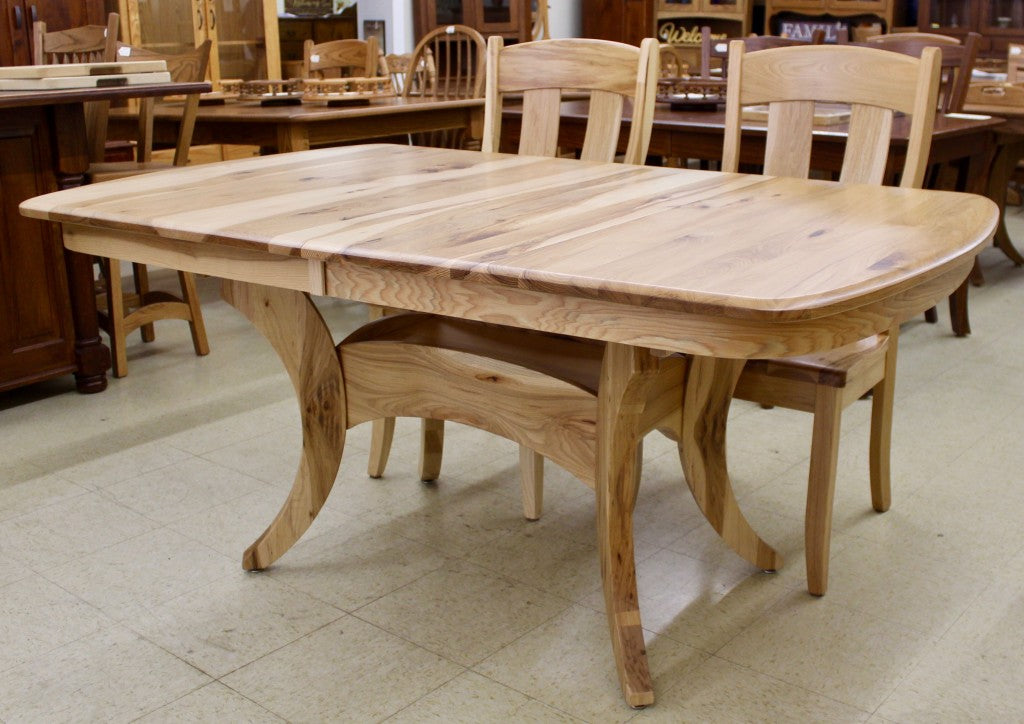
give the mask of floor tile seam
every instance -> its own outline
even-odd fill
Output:
[[[97,492],[99,489],[87,488],[78,483],[59,476],[53,473],[46,474],[59,478],[61,482],[67,483],[79,488],[80,492],[53,500],[40,505],[35,505],[21,512],[8,516],[4,516],[0,511],[0,525],[8,521],[14,520],[24,515],[32,514],[58,504],[64,503],[87,494]],[[27,483],[32,481],[24,481]]]
[[[158,705],[153,708],[146,711],[140,715],[130,720],[131,724],[142,721],[148,716],[161,709],[177,702],[197,692],[215,682],[209,681],[203,683],[175,698],[171,700]]]
[[[775,675],[726,658],[712,653],[708,659],[715,659],[740,668],[792,688],[797,689],[820,699],[824,699],[840,706],[858,711],[864,715],[864,721],[871,717],[874,712],[836,698],[827,694],[810,689],[802,685],[779,677]]]
[[[560,609],[495,651],[486,655],[484,659],[488,658],[538,628],[569,610],[576,602],[564,596],[541,589],[533,585],[513,578],[504,573],[493,571],[470,561],[458,561],[470,565],[487,573],[492,573],[509,582],[513,583],[518,587],[525,587],[546,597],[556,599],[565,604]],[[426,650],[431,650],[420,644],[406,639],[401,634],[391,631],[378,622],[372,621],[359,614],[362,610],[386,597],[411,586],[417,582],[441,569],[445,565],[444,561],[440,566],[405,584],[362,605],[347,613],[390,634]],[[467,669],[480,663],[482,659],[469,665],[456,662],[452,662]],[[446,656],[439,652],[430,652],[448,660]]]
[[[590,720],[583,719],[579,716],[567,710],[553,704],[548,703],[507,683],[498,680],[489,675],[472,667],[467,670],[478,676],[482,677],[495,684],[515,692],[521,695],[527,699],[540,705],[553,710],[583,724],[591,724]]]
[[[914,557],[930,563],[936,563],[947,565],[950,563],[948,557],[917,552],[910,552]],[[844,531],[843,534],[860,541],[883,548],[888,547],[876,539],[864,534]],[[981,581],[990,576],[968,572],[960,575],[976,578]],[[970,528],[964,527],[956,531],[969,534],[973,532]],[[972,568],[977,569],[977,564],[972,564]],[[998,568],[997,565],[992,568]]]
[[[243,438],[237,439],[220,446],[198,452],[194,450],[189,450],[167,439],[177,436],[178,433],[161,439],[164,440],[166,445],[191,456],[210,461],[205,456],[216,453],[231,447],[274,433],[286,432],[291,433],[296,429],[289,425],[281,424],[277,424],[274,428],[265,430]],[[254,410],[252,414],[256,414]]]
[[[141,444],[165,444],[175,450],[182,453],[187,457],[143,470],[133,472],[125,477],[114,480],[107,481],[103,484],[90,488],[88,490],[101,492],[135,479],[163,471],[168,468],[188,462],[194,461],[201,458],[193,454],[179,449],[168,443],[161,443],[162,438],[158,438]],[[73,480],[69,478],[64,478],[79,485],[84,487],[82,483]],[[137,444],[132,447],[138,447]]]

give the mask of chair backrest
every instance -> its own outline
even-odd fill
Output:
[[[1024,45],[1016,43],[1009,43],[1007,53],[1007,82],[1014,83],[1024,79],[1021,76],[1021,70],[1024,65]]]
[[[590,91],[589,115],[581,160],[610,162],[615,159],[625,99],[632,100],[633,113],[625,156],[625,163],[644,164],[650,138],[659,67],[658,44],[654,38],[643,39],[640,48],[611,41],[578,38],[535,41],[504,47],[501,36],[493,36],[488,40],[486,97],[482,151],[498,151],[501,130],[503,96],[507,93],[523,93],[523,109],[519,153],[525,155],[554,156],[557,148],[562,90]]]
[[[689,63],[685,58],[681,50],[676,46],[669,44],[662,43],[659,47],[660,67],[660,77],[665,78],[678,78],[689,72]]]
[[[373,77],[377,75],[378,63],[378,41],[373,35],[366,40],[344,39],[317,44],[307,39],[304,44],[303,77],[308,78],[352,77]]]
[[[163,54],[147,49],[120,43],[117,49],[117,59],[124,62],[156,60],[164,60],[173,81],[182,83],[203,81],[206,76],[212,44],[212,40],[206,40],[192,51],[181,54]],[[173,164],[180,167],[187,163],[199,100],[199,93],[186,95],[185,102]],[[139,122],[137,160],[141,162],[150,162],[153,144],[152,132],[155,98],[139,99]]]
[[[851,104],[849,133],[839,181],[850,183],[881,184],[886,170],[894,112],[911,115],[911,127],[900,186],[916,188],[922,186],[930,145],[939,85],[939,50],[928,47],[916,58],[854,45],[781,48],[746,54],[743,42],[734,41],[731,48],[722,171],[737,171],[739,162],[742,106],[767,104],[769,108],[764,174],[804,178],[809,175],[815,101]]]
[[[978,33],[970,32],[965,38],[962,45],[957,38],[927,33],[905,33],[873,36],[866,41],[865,45],[882,48],[894,52],[919,57],[925,48],[934,47],[939,48],[941,55],[942,78],[939,108],[943,113],[958,112],[962,110],[975,62],[981,38]]]
[[[412,53],[395,54],[393,53],[385,55],[381,51],[381,61],[380,66],[382,74],[386,74],[390,76],[392,80],[392,85],[396,94],[401,95],[403,91],[409,71],[412,57]]]
[[[712,39],[710,27],[701,26],[701,78],[709,79],[713,76],[711,71],[713,63],[721,68],[721,77],[726,77],[728,72],[728,58],[731,39]],[[825,34],[821,28],[812,31],[812,35],[809,41],[794,39],[781,36],[773,36],[767,35],[761,36],[753,35],[737,39],[743,41],[746,52],[754,52],[771,48],[811,45],[819,45],[824,42]]]
[[[473,28],[462,25],[450,25],[437,28],[425,35],[419,42],[413,52],[410,67],[419,71],[414,82],[407,82],[402,95],[415,96],[443,100],[481,97],[483,93],[486,52],[486,43],[482,35]]]
[[[106,26],[90,25],[49,32],[44,21],[36,21],[33,25],[33,65],[93,62],[113,62],[115,57],[119,19],[118,13],[109,13]]]

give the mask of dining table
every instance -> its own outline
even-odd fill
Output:
[[[268,338],[291,378],[301,415],[302,449],[292,488],[274,520],[241,556],[245,570],[268,568],[304,534],[335,485],[348,428],[383,416],[423,413],[417,397],[387,396],[388,383],[369,352],[361,358],[333,339],[310,296],[320,295],[436,315],[603,342],[596,418],[578,431],[590,441],[595,497],[595,524],[614,663],[626,702],[637,708],[655,701],[636,583],[632,515],[637,493],[641,420],[665,411],[646,409],[653,361],[687,355],[687,374],[662,392],[668,411],[682,405],[680,452],[683,478],[709,523],[736,552],[759,569],[778,569],[782,559],[745,519],[731,487],[726,461],[726,425],[732,393],[745,360],[827,350],[868,337],[924,310],[959,286],[996,227],[997,208],[984,197],[954,192],[839,184],[819,181],[371,143],[189,167],[41,196],[22,203],[22,214],[60,223],[67,249],[222,277],[224,295]],[[436,376],[428,393],[444,397],[445,375]],[[479,382],[501,383],[501,370]]]
[[[267,152],[289,152],[356,141],[365,141],[456,128],[468,129],[468,136],[479,138],[483,115],[484,98],[438,100],[430,98],[390,96],[336,106],[323,101],[308,102],[291,99],[285,102],[215,98],[200,105],[192,138],[193,145],[216,144],[238,144],[259,146]],[[154,118],[153,138],[156,145],[174,147],[183,109],[182,102],[166,102],[157,105]],[[131,114],[115,109],[110,115],[109,132],[111,138],[134,138],[137,124]]]
[[[929,159],[932,167],[945,166],[955,171],[949,185],[957,190],[988,195],[990,165],[997,148],[995,132],[1003,128],[1006,122],[1002,117],[975,113],[951,114],[938,113],[934,122]],[[696,159],[715,162],[722,158],[725,123],[724,109],[713,105],[704,108],[674,107],[668,103],[657,103],[655,111],[648,156],[672,159]],[[839,173],[843,164],[848,123],[840,122],[816,126],[813,132],[811,168],[817,171]],[[561,103],[559,142],[565,149],[582,148],[588,114],[588,100],[574,99]],[[763,162],[768,123],[760,120],[744,120],[740,163],[756,166]],[[903,166],[910,128],[910,118],[899,114],[894,118],[886,178],[893,178]],[[951,322],[955,336],[966,336],[970,331],[966,300],[967,282],[949,298]],[[502,150],[512,150],[518,143],[522,106],[506,105],[503,111]],[[977,266],[972,272],[972,280],[979,284],[983,278]],[[632,110],[627,106],[624,115],[624,127],[628,128]],[[996,242],[1010,257],[1014,257],[997,235]]]

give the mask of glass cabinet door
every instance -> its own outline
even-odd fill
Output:
[[[951,28],[963,28],[970,29],[972,22],[970,0],[928,0],[928,21],[930,29]]]
[[[205,0],[207,7],[208,35],[215,43],[217,64],[219,68],[215,76],[220,79],[280,79],[280,58],[277,29],[276,0]],[[268,23],[268,4],[272,11]]]
[[[996,30],[1020,31],[1024,30],[1024,0],[988,0],[982,19],[982,32],[990,32]]]
[[[488,32],[502,32],[516,29],[521,13],[521,0],[475,0],[479,3],[476,7],[478,15],[477,20],[477,29],[486,36]]]
[[[201,7],[197,7],[191,2],[169,2],[158,0],[120,0],[119,7],[122,26],[121,38],[127,43],[161,53],[174,54],[184,53],[191,50],[204,38],[206,19]]]
[[[434,25],[439,26],[458,24],[466,24],[465,10],[463,0],[437,0],[434,6]]]

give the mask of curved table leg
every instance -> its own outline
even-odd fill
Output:
[[[347,426],[342,372],[333,341],[324,321],[307,295],[300,292],[233,281],[224,281],[223,297],[247,317],[274,347],[290,377],[298,398],[302,422],[303,438],[301,458],[291,491],[278,514],[266,530],[243,554],[243,569],[258,570],[269,566],[289,549],[310,526],[330,493],[339,468]]]
[[[726,465],[726,424],[733,391],[745,361],[695,356],[690,360],[684,395],[682,424],[679,451],[686,480],[697,503],[712,526],[729,546],[748,562],[762,569],[772,571],[781,566],[781,558],[775,550],[760,538],[743,515],[734,496]]]
[[[393,440],[395,425],[395,418],[382,418],[372,421],[371,440],[367,471],[370,478],[379,478],[383,476]]]
[[[596,491],[599,550],[605,602],[619,680],[629,706],[638,707],[654,703],[653,688],[648,666],[638,603],[633,542],[632,518],[640,477],[638,459],[641,436],[640,423],[649,385],[653,381],[658,362],[646,350],[610,343],[605,348],[598,394]]]

